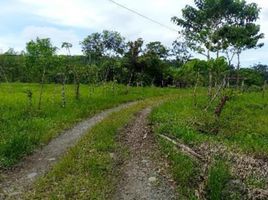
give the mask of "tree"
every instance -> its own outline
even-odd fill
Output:
[[[187,42],[185,41],[182,42],[178,40],[175,40],[172,44],[172,46],[171,55],[175,57],[177,61],[178,61],[182,64],[184,64],[193,56],[191,56],[189,48]]]
[[[240,74],[244,81],[245,85],[250,86],[252,85],[261,86],[259,87],[263,86],[264,80],[264,78],[261,73],[257,71],[252,68],[243,68],[241,69],[240,70]]]
[[[119,56],[123,55],[123,54],[125,51],[126,46],[125,42],[125,38],[121,36],[121,35],[119,32],[113,31],[104,30],[102,33],[103,44],[104,48],[104,55],[108,57]]]
[[[240,56],[242,52],[248,49],[257,48],[261,48],[264,44],[259,42],[260,39],[264,38],[264,34],[260,32],[260,25],[255,24],[259,17],[260,9],[256,3],[252,3],[248,4],[244,1],[235,1],[233,4],[234,13],[238,13],[240,14],[233,15],[228,24],[225,25],[219,32],[220,37],[224,39],[231,49],[233,55],[237,55],[237,79],[236,81],[238,87],[239,83],[239,79],[240,61]]]
[[[62,99],[62,107],[65,107],[66,105],[66,97],[65,92],[66,76],[66,72],[67,70],[70,66],[67,65],[70,63],[66,63],[71,60],[65,57],[61,57],[64,58],[61,60],[65,61],[63,65],[63,67],[60,74],[59,75],[61,79],[62,87],[61,95]],[[68,57],[72,56],[71,55],[71,53],[70,49],[71,49],[73,45],[71,43],[67,42],[63,42],[61,46],[61,48],[65,48],[67,52]]]
[[[260,64],[258,64],[254,66],[253,69],[258,72],[262,74],[263,78],[267,81],[268,81],[268,65]]]
[[[185,38],[190,48],[195,51],[205,56],[209,60],[211,56],[211,52],[215,51],[219,51],[220,45],[221,47],[221,42],[217,36],[218,29],[222,25],[223,21],[223,16],[227,8],[225,4],[224,5],[225,0],[194,0],[196,8],[188,5],[182,10],[182,18],[174,17],[173,16],[172,21],[183,28],[181,32]]]
[[[182,33],[189,47],[196,52],[206,56],[207,60],[211,60],[211,52],[217,52],[217,57],[219,57],[219,52],[223,44],[225,44],[218,35],[218,31],[226,22],[225,18],[229,8],[232,0],[194,0],[196,8],[188,5],[182,10],[182,18],[174,17],[173,16],[172,21],[183,28]],[[208,93],[210,97],[212,94],[212,73],[213,72],[209,71],[209,86]]]
[[[65,48],[67,51],[69,56],[71,56],[71,51],[70,50],[73,46],[71,43],[67,42],[63,42],[61,46],[61,48]]]
[[[139,80],[148,84],[154,84],[164,86],[164,77],[163,75],[165,70],[167,66],[165,60],[166,62],[168,55],[169,57],[169,51],[161,42],[157,41],[155,42],[151,42],[147,44],[143,54],[139,59],[138,58],[141,68]]]
[[[144,42],[142,38],[139,38],[135,41],[131,41],[127,43],[127,47],[128,49],[124,57],[124,66],[128,69],[129,73],[128,84],[129,86],[134,78],[135,72],[142,72],[142,68],[140,64],[138,59],[140,55],[142,52],[142,47]]]
[[[195,7],[187,5],[182,11],[182,18],[174,17],[172,19],[175,23],[183,28],[182,33],[184,36],[191,49],[206,56],[208,60],[211,58],[211,52],[217,52],[217,59],[219,56],[220,51],[231,51],[238,56],[237,72],[239,72],[240,64],[240,55],[242,51],[247,49],[260,47],[264,44],[258,44],[259,39],[263,38],[264,35],[259,33],[260,27],[255,23],[259,16],[260,8],[254,3],[247,4],[245,0],[195,0]],[[233,58],[234,57],[228,55],[229,65]],[[237,84],[239,81],[239,75],[237,75]]]
[[[162,42],[156,41],[155,42],[151,42],[147,44],[146,45],[145,53],[150,54],[156,56],[160,59],[165,59],[163,60],[167,59],[167,58],[169,54],[169,50],[162,44],[160,43]]]
[[[101,58],[105,56],[109,57],[121,55],[124,53],[125,45],[125,40],[121,35],[120,33],[113,31],[109,31],[105,30],[101,33],[93,33],[85,38],[83,42],[81,43],[82,47],[82,50],[86,56],[87,55],[91,60],[91,61],[96,62],[100,61]]]
[[[90,62],[93,62],[93,64],[97,64],[101,69],[100,70],[102,73],[103,81],[107,81],[110,80],[111,75],[114,82],[115,75],[114,77],[114,72],[118,65],[117,60],[118,57],[122,57],[122,56],[125,52],[126,49],[125,38],[121,36],[121,34],[115,31],[111,31],[105,30],[101,33],[94,33],[85,38],[83,42],[81,43],[84,54],[89,58]]]
[[[25,67],[25,61],[24,57],[17,52],[12,48],[9,48],[5,53],[0,55],[0,81],[1,79],[5,81],[5,82],[24,81],[25,81],[25,73],[24,75]]]
[[[42,98],[45,79],[45,76],[48,70],[52,67],[54,55],[55,55],[57,48],[52,45],[50,39],[48,38],[42,39],[38,38],[34,41],[32,40],[26,44],[26,61],[27,67],[28,67],[35,72],[35,76],[40,77],[39,78],[41,85],[40,93],[39,98],[38,109],[41,109],[41,104]],[[41,77],[38,76],[41,74]]]

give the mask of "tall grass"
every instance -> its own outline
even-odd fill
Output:
[[[154,109],[151,115],[151,120],[156,134],[163,134],[175,138],[179,141],[186,144],[194,149],[202,143],[211,143],[215,144],[226,145],[228,150],[234,150],[239,151],[256,156],[268,157],[268,98],[263,98],[261,93],[252,92],[240,94],[230,99],[226,105],[220,118],[216,122],[213,110],[218,102],[213,104],[208,112],[203,111],[207,102],[207,98],[204,91],[200,90],[197,100],[197,107],[193,103],[193,97],[190,95],[185,95],[165,103]],[[178,150],[174,150],[174,145],[160,139],[159,143],[162,151],[169,159],[172,172],[177,183],[180,196],[180,199],[196,199],[195,190],[200,182],[198,178],[200,175],[200,170],[204,167],[204,163],[195,161]],[[209,169],[207,182],[205,190],[208,199],[224,199],[224,192],[227,186],[227,182],[234,177],[231,177],[231,173],[227,164],[223,161],[219,160],[214,163]],[[196,126],[195,122],[200,123],[206,130],[215,125],[219,130],[217,134],[209,131],[205,132],[199,131],[200,126]],[[260,185],[264,183],[254,180],[250,180],[252,185]],[[233,196],[237,192],[238,200],[240,196],[239,191],[231,191]],[[230,199],[228,196],[226,199]]]
[[[209,131],[206,133],[200,132],[194,124],[197,120],[204,127],[214,125],[215,121],[213,121],[214,115],[213,111],[206,113],[202,108],[206,101],[206,96],[201,94],[198,98],[198,106],[197,108],[192,105],[192,96],[185,96],[164,104],[153,111],[152,120],[157,128],[156,131],[163,134],[169,134],[181,140],[187,144],[192,145],[208,141],[220,142],[232,147],[243,151],[246,153],[254,154],[258,156],[268,156],[268,107],[268,98],[263,98],[261,93],[251,92],[253,93],[244,93],[232,98],[225,107],[222,113],[220,120],[216,122],[219,129],[218,134],[210,133]]]
[[[38,109],[38,96],[41,85],[35,84],[26,84],[17,83],[13,84],[0,84],[0,167],[8,167],[15,163],[25,155],[30,153],[38,146],[48,143],[51,139],[55,137],[65,129],[70,127],[77,122],[98,112],[104,109],[112,107],[125,102],[143,99],[154,96],[169,95],[167,94],[176,93],[176,90],[170,89],[148,88],[130,88],[126,94],[126,87],[121,85],[112,86],[108,84],[100,86],[93,86],[81,85],[81,92],[79,100],[75,100],[75,90],[73,85],[66,85],[66,106],[62,109],[61,102],[61,85],[57,85],[53,84],[44,86],[44,91],[41,110]],[[32,92],[31,102],[29,102],[28,91]]]

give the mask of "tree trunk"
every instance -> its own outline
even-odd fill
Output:
[[[40,110],[41,109],[42,99],[43,94],[44,82],[46,70],[44,67],[41,81],[41,86],[39,98],[38,109]]]
[[[212,73],[210,69],[209,71],[209,79],[208,94],[209,98],[211,98],[212,94]],[[209,62],[210,58],[210,51],[208,48],[207,55],[207,59]]]
[[[263,88],[262,97],[265,98],[265,94],[267,85],[267,80],[265,80],[264,83]]]
[[[65,88],[65,76],[63,73],[62,78],[62,90],[61,94],[62,98],[62,107],[64,108],[66,105]]]
[[[133,74],[133,72],[131,72],[130,78],[129,78],[127,86],[127,90],[126,92],[128,95],[130,85],[132,80]]]
[[[226,105],[226,103],[229,99],[229,97],[227,96],[223,96],[220,103],[217,107],[215,111],[215,116],[216,114],[217,118],[219,118],[225,105]]]
[[[193,96],[193,101],[195,108],[197,105],[197,100],[196,93],[199,81],[199,77],[200,75],[198,71],[196,82],[194,89]]]
[[[210,50],[208,48],[207,55],[207,59],[209,62],[210,58]]]
[[[76,82],[76,86],[75,95],[76,100],[79,100],[80,96],[80,83],[79,78]]]
[[[208,95],[210,99],[212,96],[212,80],[213,78],[211,70],[209,70],[209,82]]]
[[[236,73],[237,76],[236,78],[236,82],[237,90],[239,88],[240,78],[239,74],[240,68],[240,52],[238,52],[237,55],[238,62],[237,65],[237,70],[236,68],[237,72],[236,71],[237,75]]]
[[[228,77],[227,82],[227,88],[230,88],[230,77]]]

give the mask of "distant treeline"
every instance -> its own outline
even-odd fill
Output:
[[[76,56],[71,55],[72,44],[65,42],[60,46],[66,50],[66,55],[56,55],[58,48],[53,46],[49,38],[43,39],[38,38],[27,43],[25,52],[18,53],[11,49],[0,55],[0,82],[31,82],[54,83],[73,83],[77,82],[87,84],[96,84],[106,82],[114,82],[124,84],[146,86],[150,85],[161,86],[166,86],[170,85],[174,86],[183,87],[194,86],[198,82],[198,86],[207,86],[209,81],[213,81],[215,85],[219,84],[224,80],[230,85],[236,85],[237,73],[239,73],[240,84],[262,86],[264,81],[268,79],[268,66],[259,64],[251,68],[242,68],[238,71],[223,57],[219,57],[205,61],[197,59],[193,59],[187,46],[184,42],[175,41],[170,49],[157,41],[144,45],[144,41],[140,38],[135,41],[125,42],[125,39],[118,32],[110,31],[104,31],[101,33],[94,33],[90,35],[81,43],[82,49],[84,55]]]

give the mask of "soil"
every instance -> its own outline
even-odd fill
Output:
[[[147,119],[151,109],[147,108],[139,113],[133,123],[130,124],[123,133],[120,139],[121,144],[128,149],[128,158],[122,165],[120,170],[121,172],[120,180],[117,186],[117,190],[114,196],[114,199],[119,200],[150,200],[148,199],[157,200],[170,200],[177,199],[176,186],[167,170],[168,168],[168,163],[161,155],[158,149],[153,133],[152,133]]]

